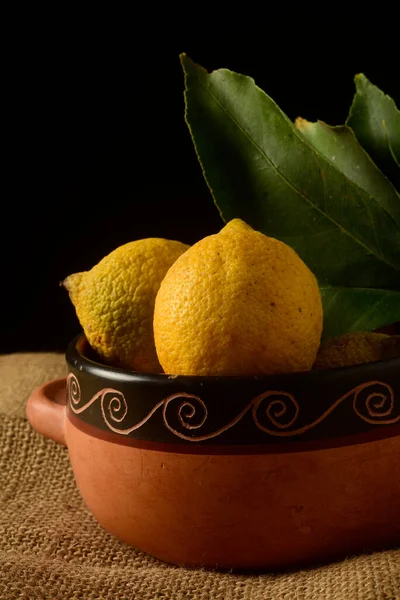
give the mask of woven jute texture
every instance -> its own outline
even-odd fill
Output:
[[[0,355],[0,411],[10,416],[25,416],[25,406],[31,392],[35,388],[49,380],[65,376],[67,371],[65,358],[64,355],[57,353],[15,353],[6,355]]]
[[[59,600],[287,600],[400,600],[400,549],[356,557],[314,569],[281,574],[234,574],[185,569],[167,565],[119,542],[102,530],[83,505],[70,468],[67,450],[33,432],[25,419],[15,413],[22,414],[22,398],[29,386],[34,387],[49,367],[49,378],[64,374],[64,365],[59,356],[19,354],[0,358],[0,380],[6,380],[8,392],[4,403],[0,396],[0,599]],[[12,388],[14,395],[14,410],[10,392]]]

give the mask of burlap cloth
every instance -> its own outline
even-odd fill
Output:
[[[32,388],[49,379],[65,374],[64,357],[56,354],[16,354],[0,357],[0,600],[26,599],[33,600],[100,600],[309,600],[400,600],[400,549],[351,558],[343,562],[331,564],[315,569],[282,574],[242,575],[176,568],[165,564],[119,542],[103,531],[84,507],[74,483],[66,449],[34,433],[24,418],[24,406]]]

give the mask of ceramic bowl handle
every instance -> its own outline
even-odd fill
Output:
[[[53,440],[59,444],[66,445],[65,434],[66,404],[66,378],[61,378],[49,382],[35,389],[32,393],[27,403],[26,412],[27,419],[35,430],[42,435]]]

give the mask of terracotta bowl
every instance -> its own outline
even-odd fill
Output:
[[[27,407],[28,420],[38,432],[67,446],[76,481],[86,505],[101,525],[116,537],[164,561],[181,565],[242,569],[279,569],[317,563],[400,544],[400,358],[326,371],[255,377],[193,377],[140,374],[102,365],[93,356],[83,335],[79,337],[67,348],[68,378],[50,382],[33,392]]]

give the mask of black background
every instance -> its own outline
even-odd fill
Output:
[[[184,121],[183,78],[178,56],[182,51],[210,70],[225,67],[252,76],[292,119],[300,115],[310,120],[321,119],[331,124],[344,123],[354,92],[353,76],[360,71],[399,103],[398,88],[399,79],[394,38],[387,27],[368,26],[335,20],[312,23],[307,17],[290,19],[288,15],[266,20],[261,32],[251,32],[258,15],[249,25],[242,23],[235,28],[202,26],[201,36],[182,32],[185,26],[172,28],[155,7],[153,16],[109,20],[105,14],[101,23],[88,17],[80,27],[80,14],[52,17],[36,14],[31,24],[29,15],[14,25],[6,55],[6,72],[3,77],[3,94],[8,108],[3,112],[6,157],[3,163],[1,258],[2,270],[0,352],[62,350],[79,328],[74,310],[59,281],[71,273],[88,269],[115,247],[137,238],[158,236],[192,243],[223,225],[205,184]]]

